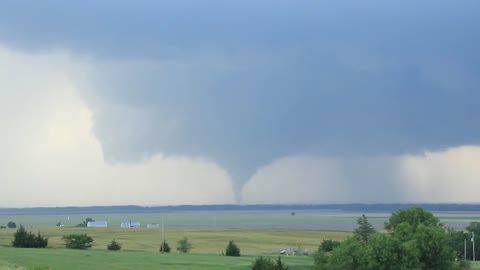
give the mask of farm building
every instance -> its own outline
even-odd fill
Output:
[[[121,227],[124,228],[137,228],[141,227],[141,223],[136,221],[132,221],[128,220],[129,221],[124,221],[121,223]]]
[[[87,223],[87,227],[98,228],[104,228],[108,227],[108,225],[107,221],[90,221]]]

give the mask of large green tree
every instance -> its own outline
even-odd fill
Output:
[[[359,239],[355,237],[351,237],[343,242],[342,244],[331,253],[329,265],[330,269],[335,270],[368,270],[368,260],[365,246]]]
[[[387,222],[385,222],[385,229],[391,232],[395,231],[397,226],[404,223],[409,224],[415,232],[417,227],[421,224],[425,226],[434,227],[442,227],[441,221],[430,212],[423,208],[419,207],[412,207],[407,209],[403,209],[393,213]]]
[[[366,215],[362,215],[357,221],[357,225],[358,225],[357,229],[355,229],[354,234],[365,244],[369,243],[368,242],[369,237],[374,233],[375,233],[375,230],[371,223],[369,223],[367,218]]]
[[[465,243],[469,245],[469,248],[467,248],[467,252],[466,256],[469,261],[472,257],[472,253],[471,249],[469,233],[461,231],[457,231],[451,228],[447,229],[448,240],[451,247],[453,249],[458,260],[460,260],[464,259],[465,255]]]
[[[440,220],[427,210],[419,207],[413,207],[401,210],[392,214],[389,220],[385,223],[385,227],[391,234],[395,238],[403,242],[413,241],[418,257],[421,269],[435,269],[439,270],[446,269],[451,269],[455,260],[455,254],[449,243],[447,231],[440,222]]]
[[[385,270],[416,270],[421,269],[417,250],[414,241],[410,241],[404,242],[388,234],[380,233],[375,233],[370,238],[367,249],[368,265],[368,269]]]
[[[472,260],[473,259],[472,252],[472,245],[473,243],[471,242],[472,232],[474,233],[475,240],[474,245],[475,243],[475,258],[476,260],[480,260],[480,222],[474,221],[476,222],[472,222],[465,228],[468,233],[466,237],[468,238],[467,241],[467,247],[468,245],[467,251],[468,259]]]
[[[380,233],[371,231],[366,217],[360,218],[358,223],[359,227],[355,232],[354,236],[347,239],[337,248],[332,251],[330,256],[324,253],[320,248],[315,257],[315,263],[316,269],[361,270],[365,269],[388,270],[447,270],[458,269],[455,263],[455,254],[451,246],[449,234],[436,217],[425,209],[414,207],[393,213],[390,218],[385,224],[386,233]]]
[[[317,252],[314,255],[314,260],[315,270],[329,270],[330,268],[329,261],[329,257],[327,253],[321,248],[323,247],[319,247]]]
[[[455,253],[449,244],[447,234],[445,229],[441,227],[436,227],[420,224],[417,228],[416,232],[412,235],[412,240],[414,240],[419,253],[419,259],[423,269],[428,269],[445,270],[452,269],[453,262],[455,261]]]

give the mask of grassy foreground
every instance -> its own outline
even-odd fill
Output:
[[[85,251],[61,249],[19,249],[3,247],[0,250],[0,269],[4,270],[11,269],[16,269],[20,270],[27,269],[43,270],[58,269],[89,269],[93,270],[108,269],[180,269],[178,270],[199,269],[211,270],[220,269],[248,269],[255,257],[253,256],[243,256],[235,258],[212,254],[180,254],[176,253],[168,254],[163,254],[151,252],[126,251],[112,252],[101,250],[89,250]],[[312,258],[308,257],[295,257],[291,256],[282,258],[290,267],[289,269],[299,270],[302,269],[309,269],[313,262]]]
[[[165,236],[172,248],[173,252],[169,254],[162,254],[158,252],[161,236],[161,229],[133,228],[47,228],[39,229],[42,235],[49,237],[49,249],[20,249],[11,247],[11,243],[15,229],[0,229],[0,270],[23,269],[41,270],[54,269],[201,269],[249,269],[256,256],[276,256],[272,254],[280,250],[290,248],[300,248],[315,251],[322,240],[327,239],[341,240],[352,234],[348,232],[341,232],[290,230],[227,229],[189,229],[169,228],[165,229]],[[65,249],[61,236],[73,233],[86,233],[94,238],[95,242],[91,250],[82,251]],[[284,256],[283,260],[294,270],[309,269],[313,262],[312,258],[307,256],[302,257]],[[242,256],[238,258],[226,257],[221,255],[230,240],[234,240],[241,249]],[[193,245],[193,250],[188,254],[181,254],[175,251],[176,242],[186,235]],[[122,250],[118,252],[107,251],[106,246],[113,238],[122,244]],[[34,233],[38,232],[33,228]]]

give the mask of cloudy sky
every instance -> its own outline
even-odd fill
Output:
[[[449,1],[364,1],[346,0],[336,1],[282,0],[248,1],[193,0],[179,1],[61,1],[4,0],[0,4],[0,198],[0,207],[137,204],[142,205],[212,204],[231,203],[301,203],[480,202],[477,192],[480,188],[480,2],[471,0]]]

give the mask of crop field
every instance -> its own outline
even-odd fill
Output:
[[[167,241],[174,248],[177,241],[186,236],[193,245],[193,253],[213,254],[221,254],[229,241],[234,240],[241,248],[243,254],[260,255],[264,255],[271,254],[280,250],[290,248],[300,248],[310,250],[316,250],[321,241],[325,239],[342,240],[351,234],[348,232],[297,230],[270,230],[248,229],[199,229],[165,228],[165,237]],[[92,249],[100,249],[104,250],[109,242],[114,239],[120,242],[124,250],[151,251],[158,251],[161,240],[161,229],[135,228],[48,228],[38,229],[41,234],[49,238],[49,247],[56,248],[64,248],[64,243],[61,237],[65,235],[76,233],[85,233],[94,238],[95,241]],[[0,246],[10,246],[15,229],[2,229],[0,232]],[[32,229],[33,233],[37,233],[37,229]]]

